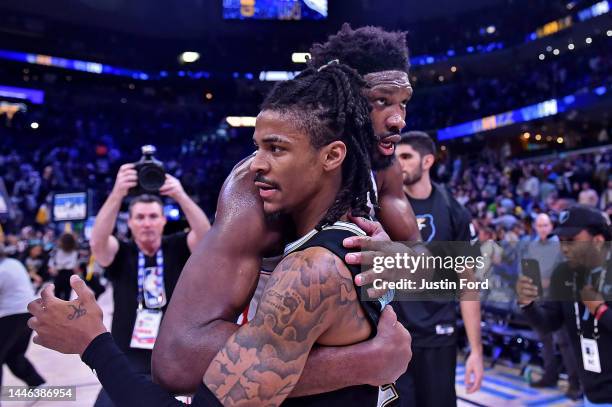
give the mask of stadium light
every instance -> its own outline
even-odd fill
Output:
[[[564,141],[563,137],[558,137],[556,140],[558,144],[562,144]]]
[[[182,63],[191,63],[196,62],[200,57],[200,53],[191,51],[187,51],[182,53],[179,57],[179,61]]]
[[[546,47],[546,51],[549,52],[551,52],[553,49],[553,47],[549,45],[549,46]]]
[[[606,33],[606,34],[608,37],[612,37],[612,30],[608,30]]]
[[[259,75],[259,81],[281,81],[290,80],[294,78],[300,72],[278,71],[262,71]]]
[[[529,132],[525,132],[523,135],[523,138],[526,140],[528,140],[530,137],[531,136]]]
[[[537,140],[535,141],[540,141],[542,140],[542,136],[540,134],[536,134],[535,139]]]
[[[205,98],[208,100],[212,100],[213,98],[213,94],[209,92],[205,94]]]
[[[227,119],[226,120],[229,125],[233,127],[255,127],[256,119],[256,117],[244,116],[229,116],[225,118]]]
[[[568,49],[570,50],[574,50],[575,46],[573,43],[569,43],[571,44],[568,44]]]
[[[539,60],[543,61],[545,60],[545,56],[544,54],[540,54],[539,56]]]
[[[586,44],[590,44],[592,43],[592,39],[591,37],[587,37],[585,40]]]
[[[486,32],[489,34],[494,34],[496,30],[496,27],[492,25],[486,28]]]
[[[31,128],[35,130],[39,128],[39,123],[35,122],[32,122],[30,125]]]
[[[457,67],[456,66],[452,66],[451,68],[451,72],[455,73],[457,71]]]
[[[292,53],[292,62],[295,63],[306,63],[308,59],[310,59],[311,56],[310,53],[299,53],[295,52],[297,53]]]
[[[553,54],[556,56],[560,54],[560,50],[558,49],[554,49]]]

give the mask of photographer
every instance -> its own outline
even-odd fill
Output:
[[[560,224],[554,232],[560,237],[562,250],[567,260],[556,267],[551,276],[550,292],[546,302],[536,301],[538,296],[538,288],[530,277],[520,276],[517,283],[518,302],[529,322],[541,332],[552,332],[563,327],[567,330],[573,351],[580,362],[580,374],[585,394],[585,405],[612,405],[612,311],[608,310],[612,302],[612,263],[609,244],[612,237],[610,227],[601,212],[587,206],[577,205],[560,214]]]
[[[170,175],[165,174],[165,181],[159,190],[159,195],[171,197],[179,204],[186,217],[191,229],[189,233],[178,233],[168,236],[162,236],[166,220],[161,199],[157,195],[147,194],[134,197],[130,202],[128,225],[133,238],[126,242],[118,240],[112,233],[122,202],[132,188],[142,185],[136,164],[130,163],[121,166],[111,193],[97,215],[90,241],[93,256],[100,265],[106,268],[107,275],[113,284],[114,308],[112,333],[120,349],[125,352],[134,369],[139,373],[150,374],[151,354],[163,312],[169,302],[181,271],[191,252],[211,226],[204,213],[186,193],[178,180]],[[113,406],[103,389],[94,405],[99,406]]]

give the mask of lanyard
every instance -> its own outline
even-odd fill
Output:
[[[139,249],[138,254],[138,303],[139,309],[143,309],[144,291],[144,285],[145,263],[145,258],[143,253]],[[164,268],[163,253],[161,247],[157,252],[156,257],[157,269],[159,273],[162,283],[164,274],[163,272]]]
[[[574,306],[575,316],[578,335],[582,337],[583,334],[580,319],[579,312],[579,308],[578,301],[574,301]],[[601,292],[604,284],[607,272],[607,269],[603,267],[599,267],[594,270],[599,270],[599,285],[598,292]],[[597,340],[599,337],[598,324],[598,320],[594,317],[594,322],[593,339]],[[574,273],[573,277],[574,293],[576,300],[578,297],[576,279],[576,275]],[[592,284],[593,283],[592,279],[593,271],[590,272],[589,279],[589,283]],[[585,320],[589,318],[588,313]]]

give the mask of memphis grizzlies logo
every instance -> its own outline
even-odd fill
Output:
[[[434,238],[436,234],[436,228],[434,218],[431,214],[426,214],[422,215],[417,215],[417,222],[421,236],[424,242],[427,243],[431,242]]]

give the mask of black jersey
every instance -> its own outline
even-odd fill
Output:
[[[118,347],[110,334],[104,333],[94,339],[83,353],[82,360],[97,372],[98,378],[117,407],[146,406],[157,407],[184,406],[185,404],[177,400],[164,389],[141,374],[136,373],[125,355]],[[281,406],[296,407],[325,407],[330,406],[351,407],[355,406],[372,407],[378,406],[389,407],[397,403],[399,396],[393,384],[382,386],[384,399],[378,404],[379,388],[367,385],[353,386],[322,394],[286,399]],[[324,247],[342,260],[349,251],[342,246],[342,241],[347,237],[366,234],[355,225],[344,222],[336,222],[333,226],[329,226],[320,231],[313,231],[286,248],[285,255],[297,251],[305,250],[310,247]],[[376,326],[383,308],[392,299],[388,297],[375,301],[360,301],[372,326],[372,337],[376,332]],[[223,407],[215,395],[205,385],[201,383],[191,403],[192,407]],[[353,276],[360,273],[360,266],[346,265]]]
[[[378,387],[366,385],[353,386],[326,393],[296,398],[286,399],[281,406],[292,407],[329,406],[376,406],[378,399]],[[284,256],[313,247],[321,247],[330,251],[344,262],[345,255],[351,251],[343,247],[342,242],[346,237],[366,234],[354,224],[345,222],[336,222],[333,226],[324,227],[321,231],[314,230],[297,241],[290,244],[286,247]],[[383,308],[392,299],[388,297],[374,301],[360,301],[363,308],[372,326],[372,336],[376,335],[376,327]],[[354,277],[362,271],[359,266],[351,265],[344,263]],[[397,392],[392,392],[392,396],[380,405],[384,406],[390,406],[392,402],[398,399]]]
[[[427,199],[414,199],[407,196],[415,214],[422,238],[426,243],[435,242],[467,242],[472,240],[470,225],[471,219],[469,212],[457,202],[443,186],[432,183],[432,193]],[[449,299],[454,297],[455,293],[448,293],[448,299],[441,299],[434,301],[398,301],[394,305],[399,321],[412,333],[412,347],[438,347],[455,345],[457,337],[456,330],[456,302]],[[437,270],[434,279],[440,281],[447,279],[458,283],[458,275],[452,270]],[[443,334],[438,333],[439,328],[453,328]],[[438,255],[446,255],[439,253],[434,253]]]

